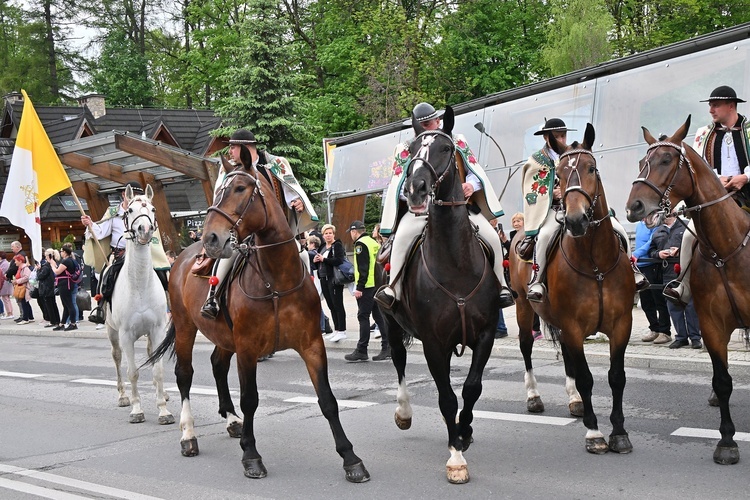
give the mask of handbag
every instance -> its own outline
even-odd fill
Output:
[[[354,268],[352,263],[345,258],[342,264],[333,267],[334,275],[333,282],[337,285],[346,285],[350,283],[354,282]]]
[[[25,299],[26,291],[26,284],[14,284],[13,293],[14,298],[18,300],[23,300]]]

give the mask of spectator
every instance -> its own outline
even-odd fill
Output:
[[[662,259],[664,268],[663,279],[667,283],[677,277],[677,273],[674,268],[674,264],[666,259],[673,259],[678,256],[680,246],[686,226],[682,223],[677,224],[675,216],[671,215],[666,218],[665,223],[653,232],[649,253],[652,258]],[[682,306],[668,302],[667,307],[677,334],[674,341],[668,346],[673,349],[691,345],[695,349],[702,348],[701,338],[697,316],[692,297],[686,306]],[[669,342],[671,338],[661,332],[654,342],[656,344]]]
[[[12,282],[14,278],[18,268],[15,259],[11,258],[8,269],[5,275],[7,281]],[[21,243],[18,241],[13,241],[11,244],[11,249],[14,258],[17,255],[22,255],[26,263],[29,263],[25,253],[22,249]],[[21,310],[21,306],[20,301],[16,300],[19,307],[19,316],[13,322],[19,323],[22,319],[23,311]]]
[[[318,272],[319,264],[314,261],[314,257],[317,255],[321,242],[320,238],[313,235],[307,236],[306,243],[307,249],[310,260],[310,271],[317,290],[322,299],[323,296],[321,284]],[[324,335],[334,333],[330,326],[329,319],[324,313],[321,307],[321,318],[320,323],[321,333]]]
[[[356,220],[349,227],[349,233],[354,243],[354,265],[355,287],[354,296],[357,300],[358,310],[357,317],[359,325],[359,340],[355,349],[352,353],[345,356],[345,360],[351,362],[368,361],[368,347],[370,335],[370,316],[372,316],[381,331],[383,331],[383,319],[380,311],[374,300],[375,290],[375,272],[376,256],[380,247],[377,241],[365,233],[365,226],[362,221]],[[386,334],[381,336],[381,350],[379,354],[372,357],[373,361],[379,361],[391,358],[391,351]]]
[[[55,331],[65,330],[66,331],[77,330],[77,320],[79,316],[79,312],[76,302],[76,297],[78,286],[73,277],[79,269],[77,261],[73,257],[73,249],[71,243],[65,243],[60,251],[62,260],[59,264],[52,258],[47,258],[52,270],[57,277],[58,288],[61,301],[63,305],[63,314],[60,324],[52,330]]]
[[[60,323],[60,315],[55,296],[55,275],[50,264],[50,260],[59,261],[59,252],[49,247],[44,253],[44,258],[38,265],[37,275],[39,296],[38,299],[40,307],[47,321],[44,327],[49,328],[59,327]]]
[[[31,270],[24,255],[17,253],[14,257],[17,271],[14,276],[14,285],[26,285],[28,282],[31,275]],[[30,303],[31,297],[31,293],[27,285],[26,287],[25,295],[21,298],[17,298],[20,314],[20,320],[16,323],[20,325],[25,325],[34,321],[33,312]]]
[[[0,300],[2,302],[4,310],[0,319],[13,319],[13,310],[11,298],[13,290],[12,281],[6,278],[6,274],[10,266],[10,264],[7,259],[7,255],[5,251],[0,251],[0,277]]]
[[[669,312],[665,299],[662,293],[663,286],[647,288],[639,292],[641,308],[649,321],[649,331],[642,336],[641,341],[646,342],[653,342],[662,334],[669,335],[671,331],[671,324]],[[643,221],[639,221],[636,225],[635,238],[635,247],[633,251],[637,266],[652,285],[662,285],[663,281],[662,275],[663,265],[659,262],[647,262],[653,234],[657,228],[649,229]]]
[[[332,316],[335,332],[325,339],[334,342],[346,339],[346,312],[344,308],[343,297],[344,286],[335,283],[333,267],[341,264],[346,256],[344,247],[340,239],[336,239],[335,233],[336,229],[332,224],[325,224],[322,229],[324,242],[313,260],[318,266],[318,273],[321,283],[322,292]]]

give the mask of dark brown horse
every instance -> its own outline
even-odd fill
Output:
[[[712,361],[713,373],[712,385],[719,402],[721,418],[720,427],[721,438],[716,447],[713,458],[718,464],[733,464],[739,461],[739,450],[734,440],[735,428],[730,415],[729,402],[732,391],[732,379],[728,371],[727,346],[734,328],[747,328],[750,323],[750,290],[747,285],[750,280],[750,250],[746,249],[750,228],[750,218],[728,195],[720,180],[700,155],[684,142],[691,121],[689,116],[687,120],[669,139],[657,140],[644,128],[644,137],[649,146],[645,158],[641,160],[639,177],[635,180],[627,204],[628,220],[637,221],[645,218],[649,227],[657,226],[679,201],[684,200],[686,205],[684,213],[692,214],[698,246],[692,258],[690,283],[703,340]]]
[[[531,333],[534,311],[545,321],[555,340],[559,340],[568,378],[567,389],[573,403],[573,380],[583,402],[583,422],[587,430],[585,445],[587,451],[599,454],[610,450],[620,453],[632,452],[632,446],[625,428],[622,404],[625,383],[624,356],[631,332],[633,299],[635,292],[633,272],[625,250],[613,228],[603,186],[594,155],[590,152],[595,138],[594,126],[587,124],[583,143],[574,142],[567,150],[556,143],[552,145],[561,156],[556,171],[563,194],[563,212],[557,215],[562,224],[561,235],[551,245],[546,272],[548,293],[545,302],[531,303],[526,298],[526,284],[530,279],[531,263],[520,259],[512,244],[510,255],[511,280],[518,292],[517,317],[522,351],[530,369]],[[592,404],[593,379],[584,352],[584,339],[600,330],[609,337],[610,351],[609,381],[613,398],[610,420],[613,428],[608,444],[599,429]]]
[[[448,480],[453,483],[465,483],[470,479],[464,453],[472,441],[473,408],[482,391],[482,375],[493,345],[499,310],[499,284],[469,220],[456,161],[457,153],[451,133],[454,123],[453,110],[447,107],[442,130],[425,131],[421,124],[412,120],[417,137],[410,146],[412,160],[406,185],[410,207],[428,208],[427,223],[422,242],[403,272],[403,299],[391,310],[383,310],[392,351],[392,359],[398,375],[396,422],[399,428],[407,429],[411,426],[412,412],[405,378],[406,348],[413,337],[422,341],[424,355],[438,390],[440,409],[447,427],[450,458],[446,465]],[[470,370],[463,387],[463,408],[457,421],[458,402],[451,385],[450,362],[457,346],[470,347],[473,352]]]
[[[198,455],[189,395],[193,375],[192,354],[197,329],[217,346],[211,358],[220,398],[220,411],[234,413],[226,381],[231,354],[237,352],[237,366],[240,383],[240,405],[244,418],[240,442],[243,451],[242,462],[247,478],[263,478],[267,473],[256,447],[253,420],[258,404],[256,370],[258,358],[280,350],[295,349],[304,361],[318,397],[319,405],[332,430],[337,451],[343,459],[346,479],[352,482],[369,481],[369,474],[344,433],[338,414],[338,405],[329,385],[326,353],[319,325],[321,306],[319,296],[300,258],[297,243],[268,182],[257,170],[240,168],[227,174],[216,200],[208,210],[204,225],[203,245],[207,254],[213,258],[237,256],[224,305],[225,313],[213,320],[202,317],[200,310],[208,291],[208,280],[191,274],[191,267],[200,251],[200,244],[193,245],[181,253],[171,270],[169,290],[172,307],[173,324],[165,341],[155,355],[162,356],[172,345],[176,356],[175,374],[182,401],[181,423],[183,456]]]

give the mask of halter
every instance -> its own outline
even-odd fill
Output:
[[[431,130],[420,133],[414,140],[416,141],[421,139],[422,144],[420,148],[407,166],[407,170],[411,169],[411,175],[422,165],[427,167],[434,181],[430,188],[428,196],[432,199],[432,203],[439,206],[458,206],[467,204],[467,200],[455,201],[446,201],[437,199],[435,193],[441,183],[452,168],[457,168],[457,164],[455,158],[456,148],[451,136],[440,130]],[[448,165],[442,174],[438,176],[433,166],[429,160],[429,148],[434,142],[436,136],[441,136],[447,139],[451,145],[451,158]],[[416,162],[420,162],[422,164],[412,167]]]
[[[562,201],[563,207],[565,210],[565,198],[571,193],[576,192],[580,193],[586,198],[589,203],[589,207],[585,210],[585,216],[591,225],[598,226],[608,215],[607,213],[602,219],[594,220],[594,212],[600,197],[599,187],[601,179],[598,168],[595,167],[597,181],[596,186],[596,190],[593,197],[586,191],[582,188],[580,174],[577,167],[581,154],[590,155],[596,166],[596,161],[592,152],[584,149],[574,149],[561,154],[559,158],[559,163],[564,157],[576,155],[575,158],[571,158],[568,163],[570,170],[566,182],[566,189]],[[572,185],[573,177],[574,173],[578,184]]]
[[[140,245],[146,245],[150,244],[150,239],[145,243],[141,243],[136,236],[135,229],[132,228],[139,219],[145,217],[153,229],[154,233],[159,228],[155,218],[153,220],[149,214],[140,214],[135,217],[131,223],[129,223],[129,217],[127,217],[135,211],[132,207],[134,203],[139,202],[141,203],[141,207],[146,207],[150,204],[147,199],[143,200],[142,196],[137,196],[130,201],[123,214],[122,218],[125,228],[123,237],[127,240],[131,240]],[[156,212],[152,205],[151,213]]]
[[[236,169],[226,175],[222,183],[214,204],[207,209],[207,213],[214,211],[228,220],[232,225],[230,229],[230,245],[234,250],[239,246],[238,242],[240,241],[236,230],[243,220],[243,216],[255,199],[256,195],[260,196],[263,205],[265,220],[263,226],[257,231],[262,231],[268,225],[268,213],[264,194],[262,190],[259,176],[259,172],[255,168],[255,176],[241,169]],[[254,185],[253,191],[242,209],[238,218],[234,219],[228,214],[217,206],[223,199],[225,192],[229,187],[232,181],[239,176],[248,177]],[[250,236],[242,241],[244,245]]]
[[[675,184],[675,180],[681,168],[686,164],[688,165],[688,172],[690,176],[693,194],[695,191],[695,181],[693,168],[689,160],[685,155],[680,145],[666,141],[657,141],[649,146],[644,162],[644,166],[639,173],[639,177],[633,181],[633,186],[637,183],[643,183],[654,191],[660,196],[659,207],[664,214],[671,214],[671,202],[669,198],[671,192]],[[662,146],[671,147],[679,152],[680,158],[671,179],[666,188],[663,192],[653,183],[648,178],[651,172],[651,167],[650,160],[654,150]],[[698,210],[703,207],[699,207]]]

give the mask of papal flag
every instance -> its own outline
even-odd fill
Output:
[[[41,204],[56,193],[71,187],[71,183],[45,131],[33,106],[25,91],[21,89],[24,99],[23,112],[17,135],[6,186],[0,209],[0,215],[8,219],[14,226],[24,229],[31,242],[34,260],[41,261],[42,253],[41,222],[39,209]]]

